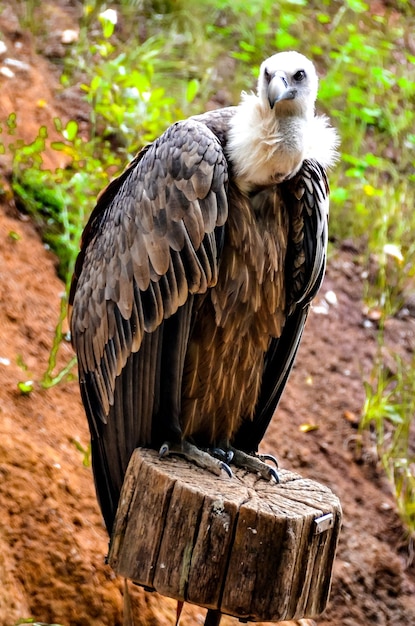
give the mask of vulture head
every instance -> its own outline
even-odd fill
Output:
[[[303,55],[297,52],[291,51],[275,54],[263,62],[260,68],[258,87],[258,95],[263,104],[275,110],[275,115],[291,116],[289,115],[312,117],[314,113],[314,106],[317,95],[318,83],[318,77],[313,63]]]
[[[318,87],[318,77],[313,63],[303,55],[294,51],[288,51],[275,54],[261,63],[256,94],[242,93],[241,101],[231,122],[227,151],[236,175],[236,182],[240,190],[250,194],[257,188],[278,183],[291,178],[297,173],[305,159],[316,159],[325,167],[330,166],[336,159],[337,136],[324,116],[315,116],[315,105]]]

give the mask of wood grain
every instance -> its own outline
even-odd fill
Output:
[[[223,613],[251,621],[277,621],[317,616],[325,609],[329,594],[332,568],[341,521],[341,507],[338,499],[327,487],[288,471],[279,470],[280,484],[270,483],[237,468],[233,480],[225,475],[217,477],[177,457],[160,460],[156,452],[142,448],[134,451],[125,478],[109,553],[109,563],[117,573],[161,594],[208,608],[220,609]],[[329,512],[333,517],[326,530],[319,532],[318,519]]]

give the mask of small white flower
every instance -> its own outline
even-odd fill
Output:
[[[79,33],[77,30],[71,29],[67,29],[61,32],[61,43],[67,45],[77,42],[79,38]]]
[[[383,251],[385,255],[392,257],[396,259],[400,262],[403,262],[404,260],[401,250],[399,246],[394,244],[385,244],[383,248]]]
[[[108,9],[104,11],[99,15],[99,16],[101,20],[105,20],[113,24],[113,25],[117,24],[117,11],[113,9]]]

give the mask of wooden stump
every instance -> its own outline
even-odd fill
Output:
[[[288,471],[279,470],[281,484],[270,483],[242,470],[236,469],[234,479],[225,475],[217,477],[177,457],[159,459],[156,452],[146,449],[136,449],[132,457],[125,478],[109,553],[109,563],[117,573],[161,594],[209,608],[249,621],[277,621],[318,616],[324,609],[328,600],[332,568],[341,520],[341,508],[338,498],[326,487]]]

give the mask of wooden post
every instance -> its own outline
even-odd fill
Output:
[[[138,448],[133,454],[125,478],[109,552],[109,563],[117,573],[145,587],[181,601],[186,601],[249,621],[278,621],[318,616],[324,609],[328,600],[332,568],[341,521],[341,508],[338,498],[326,487],[288,471],[279,470],[280,484],[270,483],[238,468],[233,479],[225,475],[217,477],[178,457],[159,459],[156,451]]]

